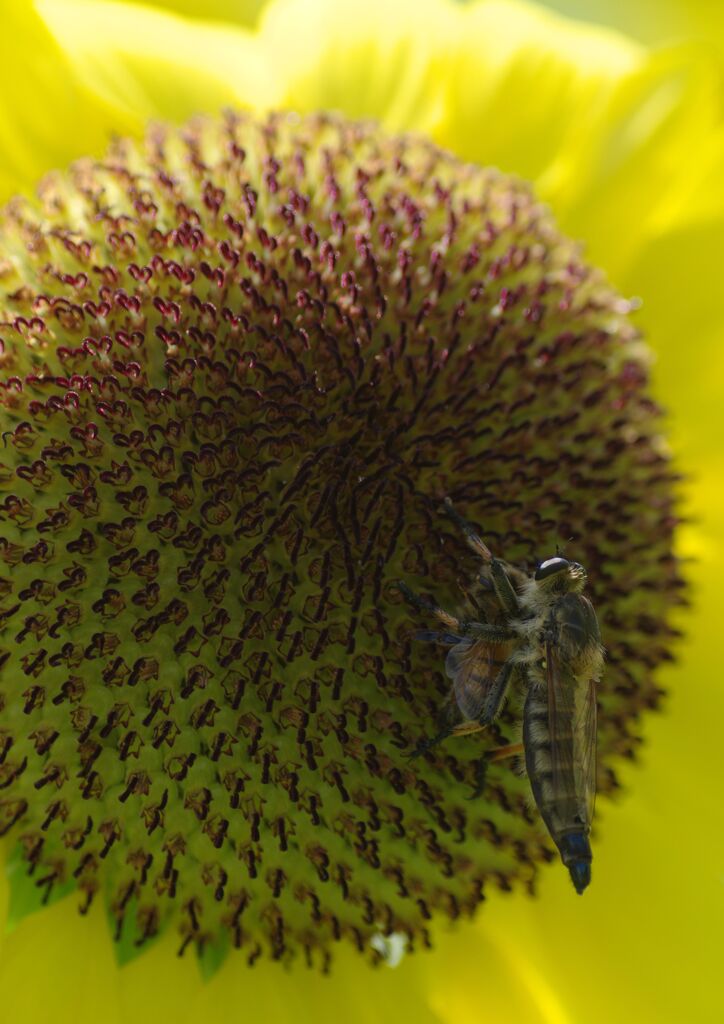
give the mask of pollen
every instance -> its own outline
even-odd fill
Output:
[[[455,608],[476,561],[440,509],[447,496],[502,557],[530,567],[562,546],[586,566],[608,654],[600,689],[599,790],[614,789],[616,759],[635,756],[642,713],[660,701],[653,670],[671,654],[670,610],[683,599],[673,547],[676,484],[647,382],[647,354],[625,303],[581,257],[523,183],[459,161],[417,137],[386,137],[377,127],[328,116],[253,118],[231,113],[176,129],[154,126],[143,143],[117,141],[103,161],[86,160],[41,182],[36,200],[13,200],[0,219],[0,828],[9,839],[20,907],[74,898],[81,914],[102,900],[122,960],[138,954],[166,929],[212,966],[227,956],[303,961],[325,970],[340,940],[379,961],[390,936],[402,936],[409,951],[430,944],[434,921],[472,915],[489,888],[534,890],[538,866],[553,853],[522,779],[505,763],[491,765],[483,793],[471,801],[480,756],[516,736],[513,706],[489,730],[412,760],[408,755],[433,726],[448,689],[441,659],[413,638],[416,625],[395,584],[400,579]]]

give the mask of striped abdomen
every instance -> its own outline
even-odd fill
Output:
[[[576,698],[585,699],[583,693],[572,692],[570,707],[554,709],[555,727],[551,725],[551,709],[548,692],[542,687],[531,687],[526,698],[523,717],[523,737],[526,767],[535,801],[544,822],[561,855],[563,862],[568,868],[577,891],[581,894],[590,880],[591,851],[588,837],[592,807],[586,796],[586,780],[578,770],[581,763],[580,738],[576,725]],[[566,683],[577,688],[577,681],[571,676]]]

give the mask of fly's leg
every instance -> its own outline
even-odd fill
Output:
[[[416,594],[402,581],[398,580],[397,587],[408,603],[412,605],[416,610],[431,613],[448,628],[459,632],[458,628],[460,620],[440,607],[433,601]]]
[[[484,792],[487,779],[487,772],[490,764],[512,757],[518,756],[522,754],[524,749],[522,743],[516,743],[507,745],[488,752],[477,762],[474,777],[474,785],[473,792],[468,799],[473,800],[479,798]]]
[[[472,720],[464,720],[455,724],[447,723],[442,726],[437,734],[430,739],[423,738],[419,740],[414,750],[408,755],[408,759],[413,759],[435,748],[446,739],[452,736],[456,738],[474,734],[486,728],[486,723]]]
[[[472,527],[455,509],[450,498],[446,497],[444,500],[445,509],[447,514],[450,518],[461,530],[464,534],[468,544],[481,558],[484,561],[490,563],[493,559],[492,553],[477,534]]]
[[[507,759],[507,758],[521,755],[524,751],[524,746],[522,742],[516,743],[497,748],[489,752],[488,757],[489,763],[493,763]]]
[[[502,608],[509,618],[517,618],[520,614],[520,606],[517,595],[509,579],[502,562],[495,558],[481,539],[475,532],[470,524],[460,516],[454,508],[450,499],[446,498],[444,502],[447,514],[462,530],[470,547],[489,565],[491,580],[497,598]]]
[[[442,622],[445,626],[458,632],[457,628],[459,621],[456,617],[447,612],[430,599],[424,598],[416,594],[402,581],[397,580],[397,587],[407,602],[413,606],[416,610],[431,613]]]
[[[458,645],[463,638],[457,634],[426,630],[420,630],[415,633],[413,637],[416,641],[430,642],[449,647]]]
[[[502,643],[517,639],[518,635],[515,631],[502,625],[498,625],[476,622],[468,620],[456,620],[458,631],[465,637],[470,637],[474,639],[486,640],[490,643]]]
[[[486,698],[480,718],[480,725],[489,725],[499,714],[512,681],[518,673],[518,667],[512,659],[508,659],[503,665],[492,684]]]
[[[518,597],[506,573],[502,563],[493,557],[490,566],[490,571],[495,592],[499,602],[509,618],[518,618],[520,614],[520,606]]]
[[[409,760],[413,760],[436,747],[456,731],[454,726],[446,726],[430,739],[423,738],[419,740],[413,751],[407,756]]]
[[[418,610],[428,612],[434,615],[450,630],[462,637],[467,636],[486,640],[490,642],[503,642],[515,639],[517,634],[506,627],[460,619],[446,611],[432,601],[415,594],[403,581],[397,581],[397,587],[409,603]]]
[[[428,751],[433,749],[446,739],[452,736],[456,737],[472,735],[482,730],[487,727],[487,723],[483,723],[478,721],[466,720],[453,725],[445,725],[432,739],[421,739],[414,750],[408,755],[409,759],[413,759]]]
[[[419,630],[413,636],[414,640],[434,643],[449,648],[453,647],[460,643],[463,638],[456,634],[431,630]],[[429,740],[424,738],[419,740],[415,748],[407,757],[412,760],[436,746],[450,735],[452,731],[452,726],[446,726],[436,736]]]
[[[487,726],[479,721],[465,720],[452,727],[452,733],[455,737],[471,735],[483,730]]]

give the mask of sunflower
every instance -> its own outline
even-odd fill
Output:
[[[678,663],[658,671],[657,681],[668,693],[662,714],[646,717],[640,730],[646,742],[635,764],[616,764],[622,792],[599,807],[595,883],[580,901],[559,866],[543,871],[536,898],[492,892],[473,921],[434,930],[435,952],[404,955],[393,937],[380,944],[393,967],[371,971],[354,950],[341,949],[329,978],[259,960],[252,971],[229,960],[204,983],[167,933],[120,970],[104,907],[96,900],[82,917],[75,902],[61,899],[34,914],[16,900],[18,864],[9,848],[6,916],[13,928],[3,941],[0,969],[6,1017],[17,1021],[238,1020],[334,1020],[341,1014],[352,1020],[597,1022],[616,1014],[639,1020],[719,1020],[717,929],[722,909],[722,828],[717,824],[715,781],[720,776],[717,585],[722,572],[720,447],[722,319],[718,294],[718,248],[724,214],[721,75],[715,58],[693,41],[654,49],[607,28],[565,20],[544,9],[510,0],[455,5],[436,0],[360,5],[330,0],[148,5],[74,0],[40,0],[34,5],[4,5],[2,197],[27,193],[46,171],[86,155],[101,156],[112,134],[140,138],[149,118],[179,123],[201,111],[291,109],[303,114],[332,109],[356,119],[377,119],[387,133],[421,132],[460,159],[530,180],[566,235],[585,241],[587,258],[602,267],[619,293],[643,299],[633,319],[657,354],[652,378],[656,395],[669,412],[668,432],[677,464],[686,471],[686,525],[676,534],[697,612],[680,620],[688,639],[677,649]]]

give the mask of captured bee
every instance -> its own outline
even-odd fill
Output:
[[[535,803],[580,895],[590,883],[592,857],[589,839],[595,795],[596,757],[596,683],[603,668],[603,649],[593,604],[582,594],[588,576],[580,564],[556,555],[543,561],[532,576],[495,556],[446,500],[448,514],[458,523],[483,563],[480,580],[484,595],[479,604],[481,621],[463,620],[411,592],[403,582],[398,584],[406,599],[418,609],[430,612],[444,625],[446,632],[422,632],[417,637],[449,647],[444,669],[452,682],[457,722],[448,721],[432,740],[421,742],[414,753],[421,753],[451,735],[463,735],[487,727],[497,718],[511,686],[524,689],[523,742],[489,752],[487,762],[522,752]]]

